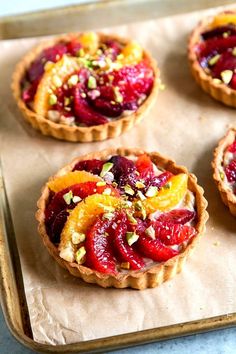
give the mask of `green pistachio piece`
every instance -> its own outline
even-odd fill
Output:
[[[54,94],[50,94],[49,97],[49,105],[55,105],[57,102],[57,96]]]
[[[231,80],[233,75],[233,71],[231,70],[225,70],[221,72],[221,76],[222,80],[226,85],[230,83]]]
[[[114,213],[110,212],[105,213],[103,214],[103,218],[108,220],[112,220],[113,216],[114,218]]]
[[[126,238],[129,245],[130,246],[134,244],[139,239],[139,235],[138,235],[134,232],[127,232],[126,234]]]
[[[82,264],[83,263],[83,259],[86,254],[86,250],[84,246],[82,246],[82,248],[81,246],[77,252],[76,251],[75,258],[78,264]]]
[[[140,200],[142,201],[146,199],[145,195],[140,191],[137,191],[137,195]]]
[[[100,181],[96,183],[96,186],[101,187],[106,185],[106,182],[104,181]]]
[[[111,189],[110,188],[106,188],[106,190],[105,188],[102,194],[105,195],[111,195]]]
[[[67,205],[71,205],[70,204],[73,198],[73,194],[71,190],[70,191],[66,193],[63,195],[63,199],[64,199]]]
[[[145,188],[145,184],[141,181],[137,181],[135,185],[137,188],[141,189]]]
[[[155,230],[152,225],[148,227],[145,231],[145,232],[150,238],[154,240],[155,238]]]
[[[86,235],[84,233],[74,232],[72,235],[72,243],[75,244],[75,245],[85,241]]]
[[[130,212],[127,211],[126,213],[129,221],[133,224],[137,224],[137,221]]]
[[[208,62],[209,65],[212,66],[216,64],[220,57],[220,54],[217,54],[211,58]]]
[[[96,89],[97,85],[97,83],[95,77],[91,76],[90,76],[88,80],[88,88],[91,89]]]
[[[124,188],[125,193],[131,195],[131,196],[134,195],[135,192],[134,191],[131,187],[130,185],[125,185]]]
[[[102,168],[102,170],[100,174],[100,178],[101,177],[103,178],[107,172],[108,172],[112,169],[113,165],[113,163],[107,162],[109,163],[105,163]]]
[[[78,196],[74,196],[72,199],[73,202],[76,203],[80,202],[82,199]]]
[[[78,83],[79,79],[78,75],[73,75],[67,80],[69,81],[67,81],[69,86],[71,87],[76,85]]]

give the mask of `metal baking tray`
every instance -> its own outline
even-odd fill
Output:
[[[1,167],[0,165],[0,291],[1,305],[6,322],[11,333],[20,343],[33,350],[45,353],[96,353],[136,345],[214,330],[221,328],[236,326],[236,313],[232,313],[210,318],[151,329],[137,332],[70,344],[54,346],[35,342],[33,338],[25,294],[20,261],[10,210]],[[196,1],[178,0],[131,0],[127,1],[123,0],[94,2],[84,5],[79,5],[27,14],[0,18],[0,40],[54,34],[76,30],[92,29],[102,25],[109,26],[167,16],[206,8],[230,4],[234,1],[226,1],[210,0],[200,0]]]

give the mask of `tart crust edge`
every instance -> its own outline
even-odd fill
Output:
[[[183,252],[165,262],[153,266],[143,271],[131,271],[115,275],[104,274],[83,266],[76,263],[69,263],[59,257],[59,253],[57,248],[50,240],[47,234],[44,220],[45,216],[44,212],[46,207],[49,194],[49,190],[46,184],[42,189],[42,193],[37,203],[38,209],[36,213],[36,218],[39,223],[38,227],[38,231],[45,245],[49,252],[53,257],[62,267],[67,269],[71,274],[82,279],[88,283],[95,283],[103,287],[125,288],[129,287],[140,290],[155,287],[172,278],[181,271],[184,264],[189,255],[193,250],[199,239],[205,231],[205,225],[208,219],[208,214],[206,210],[207,206],[207,202],[203,195],[203,188],[198,185],[196,176],[189,173],[185,167],[176,165],[175,161],[169,159],[155,152],[148,153],[154,163],[161,167],[166,169],[174,173],[184,173],[188,174],[188,188],[195,193],[195,197],[198,220],[196,227],[197,235],[192,239]],[[107,149],[100,152],[91,153],[75,159],[69,164],[62,168],[58,172],[53,178],[72,170],[74,166],[78,161],[95,158],[100,159],[105,159],[112,155],[117,154],[124,156],[138,155],[146,152],[140,149],[119,148],[117,149]]]
[[[211,16],[206,18],[199,22],[199,24],[195,28],[190,35],[188,43],[188,58],[191,72],[196,81],[202,89],[215,99],[223,103],[227,106],[236,107],[236,91],[225,85],[224,83],[220,84],[216,83],[210,75],[207,75],[200,65],[197,58],[194,48],[199,41],[200,34],[205,30],[210,21],[215,16]]]
[[[235,139],[236,133],[236,128],[230,128],[225,135],[219,142],[217,146],[214,151],[214,157],[212,162],[213,174],[213,178],[216,184],[221,196],[221,198],[224,204],[228,207],[230,211],[233,216],[236,216],[236,196],[231,192],[229,188],[226,187],[220,176],[220,167],[222,163],[224,152],[227,147],[232,144]]]
[[[81,127],[77,126],[73,127],[53,122],[46,118],[36,113],[27,106],[21,97],[21,82],[25,74],[27,69],[33,60],[37,58],[41,51],[47,47],[52,46],[63,40],[69,40],[75,36],[77,36],[81,33],[70,33],[68,34],[59,36],[43,42],[28,52],[18,63],[15,68],[12,78],[11,88],[18,107],[26,121],[35,129],[40,131],[44,135],[48,135],[61,140],[76,142],[83,142],[100,141],[116,137],[129,130],[147,114],[156,100],[158,90],[161,84],[160,77],[160,73],[156,62],[149,52],[143,49],[144,56],[149,60],[152,69],[154,73],[154,80],[152,90],[146,99],[137,110],[128,116],[100,125],[88,127]],[[131,41],[113,34],[105,34],[97,32],[100,39],[115,39],[125,44]]]

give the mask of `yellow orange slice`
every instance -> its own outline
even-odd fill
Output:
[[[177,206],[183,199],[187,191],[187,186],[188,176],[182,173],[171,177],[166,186],[161,189],[156,197],[147,198],[143,201],[143,205],[145,208],[148,214],[156,211],[157,210],[163,211],[167,211]]]
[[[218,15],[213,19],[213,20],[211,24],[210,23],[211,28],[215,28],[216,27],[225,25],[230,24],[236,24],[236,14],[232,13],[223,13]]]
[[[56,177],[47,183],[47,185],[51,191],[55,192],[56,193],[68,187],[78,183],[88,182],[92,182],[101,181],[101,178],[90,173],[85,171],[73,171],[61,176]]]
[[[79,38],[79,42],[80,42],[84,50],[90,54],[94,54],[97,50],[99,45],[99,39],[98,35],[94,32],[86,32],[82,34],[81,34]]]
[[[96,217],[100,214],[109,210],[108,208],[117,208],[122,199],[111,196],[96,194],[86,197],[82,202],[81,202],[73,209],[68,217],[61,234],[61,239],[59,247],[60,252],[63,249],[68,248],[68,244],[70,244],[74,233],[85,234],[88,229],[95,221]]]
[[[77,59],[75,58],[64,55],[58,62],[49,66],[48,70],[46,70],[38,86],[34,100],[34,108],[35,112],[43,116],[45,116],[50,107],[49,100],[50,102],[50,96],[52,95],[56,88],[63,84],[64,80],[70,75],[79,69],[80,65]]]
[[[132,41],[125,46],[122,51],[118,61],[122,63],[123,65],[136,64],[142,60],[143,56],[143,50],[139,43]]]

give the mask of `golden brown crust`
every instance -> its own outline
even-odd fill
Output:
[[[188,44],[188,57],[192,74],[195,79],[202,89],[209,94],[215,99],[229,106],[236,107],[236,90],[232,89],[223,83],[216,83],[213,78],[204,71],[200,65],[195,51],[195,44],[199,43],[200,35],[206,30],[213,18],[214,17],[209,17],[200,22],[198,26],[194,29],[190,36]]]
[[[130,287],[136,289],[142,289],[156,287],[165,281],[170,279],[180,272],[185,261],[195,246],[201,236],[205,230],[205,225],[208,218],[208,214],[206,210],[207,202],[203,195],[204,191],[197,183],[197,179],[194,175],[189,173],[185,167],[176,165],[174,161],[167,158],[155,152],[148,154],[156,165],[175,174],[180,173],[184,173],[188,174],[188,187],[195,195],[197,215],[198,215],[196,227],[197,234],[190,242],[183,252],[166,262],[155,265],[144,271],[130,271],[127,273],[120,273],[118,276],[103,274],[76,263],[69,263],[59,257],[59,253],[57,248],[50,240],[47,234],[45,226],[45,210],[49,194],[49,190],[46,184],[43,188],[41,196],[37,203],[38,207],[36,218],[39,223],[38,229],[43,241],[49,252],[60,265],[68,270],[73,275],[80,278],[89,283],[95,283],[103,287],[110,287],[123,288]],[[59,171],[56,175],[60,175],[72,170],[76,163],[81,160],[97,158],[98,159],[107,159],[109,156],[117,154],[124,156],[139,155],[145,152],[139,149],[117,148],[119,149],[107,149],[100,152],[93,153],[74,159],[71,164],[67,165]]]
[[[143,118],[144,115],[147,114],[155,101],[160,83],[159,70],[155,61],[147,51],[144,51],[144,57],[148,59],[154,72],[154,84],[151,92],[142,105],[132,114],[110,122],[98,126],[84,127],[68,126],[50,121],[50,120],[36,113],[29,108],[21,98],[21,82],[24,77],[26,72],[30,65],[42,51],[45,48],[54,45],[63,40],[68,40],[73,37],[78,35],[78,33],[70,33],[70,34],[59,36],[42,43],[29,52],[17,65],[13,74],[12,81],[12,88],[13,94],[19,108],[27,122],[29,122],[35,129],[40,130],[42,134],[52,136],[58,139],[76,142],[83,142],[100,141],[116,137],[130,129]],[[125,44],[130,40],[114,35],[98,33],[100,39],[116,39]]]
[[[236,216],[236,197],[233,192],[221,178],[220,171],[222,170],[222,166],[224,153],[227,147],[233,143],[236,137],[236,128],[232,128],[230,129],[229,129],[225,136],[220,140],[214,152],[214,158],[212,162],[213,172],[213,178],[217,186],[221,196],[222,200],[226,206],[228,206],[229,209],[232,214],[232,215]]]

